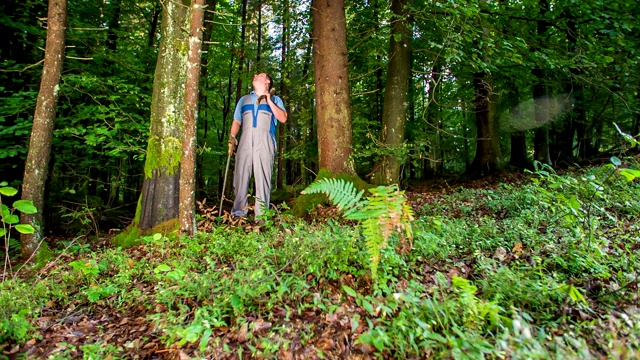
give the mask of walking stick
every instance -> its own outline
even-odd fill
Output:
[[[219,217],[223,216],[222,215],[222,209],[225,192],[227,178],[229,167],[230,161],[232,154],[233,153],[229,152],[226,164],[225,172],[224,176],[223,185],[220,203],[219,210]]]

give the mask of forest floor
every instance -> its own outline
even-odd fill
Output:
[[[442,181],[411,185],[405,194],[414,214],[410,251],[403,249],[401,236],[391,236],[373,278],[366,230],[359,222],[343,220],[337,207],[321,206],[304,221],[277,214],[261,228],[218,224],[192,238],[172,239],[159,234],[141,238],[139,245],[125,249],[112,247],[106,240],[89,243],[78,240],[61,242],[54,259],[38,271],[24,272],[0,285],[0,358],[95,359],[231,359],[252,357],[285,359],[454,358],[510,357],[517,358],[639,358],[640,341],[639,275],[640,263],[640,185],[637,180],[628,183],[610,167],[577,168],[562,174],[546,171],[529,174],[500,174],[474,181]]]

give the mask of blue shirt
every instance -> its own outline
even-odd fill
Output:
[[[234,112],[234,120],[242,123],[242,109],[243,101],[244,97],[239,99]],[[281,98],[275,95],[270,97],[275,104],[275,105],[284,111],[286,111],[283,102]],[[254,91],[250,91],[252,92],[247,96],[251,96],[252,103],[254,104],[254,115],[256,115],[258,110],[258,104],[256,104],[257,98],[258,100],[258,95]],[[272,121],[278,122],[274,115],[272,115]]]

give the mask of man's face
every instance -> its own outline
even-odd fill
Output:
[[[258,92],[259,93],[263,93],[267,92],[269,84],[269,81],[267,77],[266,73],[261,73],[256,75],[255,75],[253,79],[253,83],[254,91]]]

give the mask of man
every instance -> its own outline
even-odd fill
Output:
[[[263,214],[263,209],[269,207],[270,202],[271,178],[276,148],[275,130],[278,122],[285,123],[288,115],[281,98],[271,94],[272,78],[264,72],[253,76],[253,91],[239,100],[234,113],[234,120],[231,127],[229,142],[229,153],[233,154],[236,145],[238,145],[233,183],[235,191],[235,199],[231,214],[243,217],[247,215],[248,199],[248,187],[252,172],[255,180],[255,222],[260,222],[259,216]],[[242,135],[238,143],[237,135],[242,126]]]

